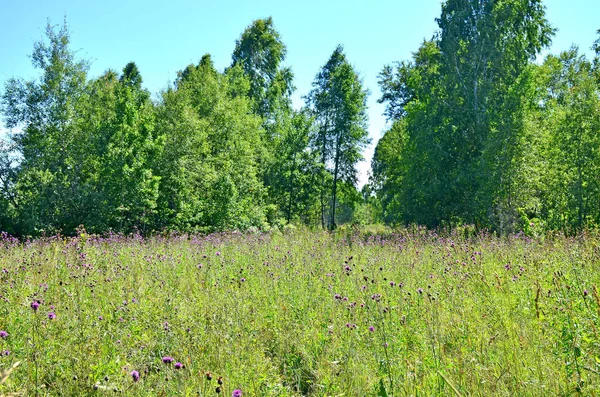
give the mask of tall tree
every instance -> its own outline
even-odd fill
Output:
[[[417,151],[408,157],[417,157],[418,168],[410,166],[406,180],[415,182],[402,190],[414,189],[418,194],[410,200],[420,207],[412,220],[435,226],[441,223],[470,222],[498,227],[497,219],[515,216],[522,197],[518,197],[514,175],[519,172],[517,160],[521,154],[526,103],[524,98],[529,89],[530,80],[528,66],[542,48],[549,44],[553,31],[545,18],[544,8],[540,0],[448,0],[443,3],[441,16],[437,21],[440,28],[438,36],[416,54],[414,64],[398,64],[396,74],[391,67],[384,69],[381,78],[383,101],[388,102],[388,116],[407,119],[408,145],[406,150]],[[421,79],[432,88],[428,91],[420,90],[418,86]]]
[[[259,178],[257,164],[263,150],[261,120],[251,112],[251,102],[246,95],[250,84],[239,66],[232,67],[222,74],[216,70],[209,55],[205,55],[197,65],[191,65],[180,73],[174,88],[163,92],[159,113],[158,131],[165,139],[164,147],[157,163],[157,170],[161,179],[159,202],[159,225],[182,230],[219,230],[254,226],[261,227],[265,219],[264,208],[264,188]]]
[[[142,231],[150,227],[156,211],[159,179],[153,170],[154,162],[161,145],[161,138],[155,135],[155,110],[148,91],[142,88],[143,79],[135,63],[129,62],[119,77],[115,71],[110,71],[90,82],[89,95],[83,108],[81,129],[88,132],[88,162],[91,168],[90,175],[95,172],[93,183],[97,196],[96,210],[101,213],[98,217],[98,228],[129,232],[135,229]]]
[[[78,175],[78,159],[74,157],[72,149],[83,142],[77,129],[76,116],[81,105],[86,87],[87,62],[76,59],[69,47],[70,36],[66,22],[59,28],[48,24],[46,31],[47,42],[42,41],[35,43],[32,59],[33,66],[43,72],[40,79],[26,82],[16,78],[8,79],[2,99],[7,127],[22,129],[12,138],[21,157],[18,179],[15,183],[16,194],[15,201],[20,207],[23,233],[35,233],[41,230],[50,231],[75,229],[78,221],[85,218],[87,203]]]
[[[329,223],[330,229],[334,229],[336,225],[336,207],[339,182],[345,182],[352,185],[356,183],[357,173],[355,167],[356,163],[362,159],[362,151],[369,143],[367,127],[366,100],[369,93],[362,87],[362,81],[347,60],[340,44],[334,51],[328,61],[317,75],[313,84],[313,88],[306,99],[318,123],[318,129],[312,140],[313,146],[321,156],[322,163],[326,166],[332,176],[331,195],[331,207]],[[322,211],[322,226],[325,222],[325,202],[323,194],[321,199]]]
[[[236,42],[236,46],[232,58],[232,66],[240,65],[250,82],[249,96],[253,101],[254,111],[262,117],[268,119],[272,117],[278,106],[289,104],[289,98],[294,88],[292,84],[293,75],[290,68],[283,68],[282,64],[285,59],[287,50],[281,39],[279,32],[275,29],[272,18],[258,19],[248,26]],[[285,104],[277,103],[281,101]]]
[[[598,177],[600,173],[600,89],[594,75],[593,64],[574,47],[558,56],[548,56],[542,67],[545,89],[539,100],[544,104],[543,113],[543,127],[550,132],[547,153],[549,171],[545,180],[547,188],[544,203],[544,211],[550,227],[571,230],[600,224],[600,210],[598,206],[598,197],[600,197],[600,181]]]
[[[298,219],[307,224],[311,224],[314,216],[319,194],[322,189],[321,178],[325,171],[316,153],[307,149],[314,129],[314,119],[309,115],[308,110],[304,109],[294,113],[283,131],[285,133],[275,143],[275,156],[270,168],[267,173],[267,183],[269,190],[269,194],[274,202],[280,209],[288,223]]]

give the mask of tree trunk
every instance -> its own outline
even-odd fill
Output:
[[[332,193],[332,199],[331,218],[330,229],[331,231],[335,230],[337,226],[335,220],[336,209],[337,193],[337,185],[339,168],[340,146],[340,138],[339,135],[336,144],[336,151],[334,163],[334,175]]]

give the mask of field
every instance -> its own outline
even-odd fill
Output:
[[[574,238],[550,236],[533,240],[520,235],[503,238],[480,235],[468,238],[457,235],[439,236],[423,230],[378,236],[346,232],[334,234],[304,231],[266,234],[223,234],[144,239],[138,236],[55,238],[19,243],[5,236],[0,243],[0,375],[0,395],[44,395],[211,396],[222,395],[265,396],[404,396],[459,395],[500,396],[597,395],[600,388],[600,296],[600,237],[588,233]]]

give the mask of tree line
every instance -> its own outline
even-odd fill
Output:
[[[40,78],[28,81],[15,77],[7,81],[1,100],[5,124],[15,132],[0,147],[0,229],[17,235],[70,234],[82,225],[90,232],[147,232],[169,230],[203,232],[234,229],[263,228],[297,222],[334,229],[338,222],[349,221],[360,197],[355,187],[356,175],[355,167],[368,140],[366,109],[367,92],[341,47],[337,47],[316,78],[303,109],[292,108],[293,72],[283,65],[287,50],[270,18],[256,20],[246,28],[236,43],[230,66],[222,71],[217,70],[208,54],[178,73],[172,86],[161,92],[159,100],[152,100],[135,62],[128,63],[120,72],[109,70],[97,78],[88,78],[88,62],[76,58],[69,46],[70,37],[67,25],[46,27],[46,40],[35,44],[31,62],[40,72]]]
[[[437,32],[417,49],[411,59],[384,66],[378,80],[390,127],[376,145],[369,183],[358,192],[356,165],[368,143],[366,89],[340,44],[319,70],[300,110],[292,107],[293,70],[285,64],[286,48],[271,18],[254,20],[237,39],[229,67],[217,71],[209,54],[176,74],[172,85],[153,100],[134,61],[120,71],[108,70],[98,78],[88,78],[88,62],[76,58],[69,46],[68,26],[47,26],[46,40],[35,44],[31,60],[41,75],[35,80],[8,79],[0,98],[5,125],[15,131],[0,147],[0,229],[18,235],[71,234],[82,224],[90,232],[215,231],[303,224],[332,230],[342,223],[418,224],[434,228],[469,224],[503,233],[521,230],[530,233],[549,229],[569,232],[600,225],[600,38],[591,46],[597,56],[590,60],[575,47],[538,61],[554,35],[541,0],[447,0],[442,3]]]
[[[520,231],[533,232],[550,229],[570,232],[600,225],[600,39],[594,43],[595,58],[589,61],[575,46],[559,55],[548,55],[541,64],[536,61],[542,50],[548,47],[555,32],[545,17],[545,9],[541,0],[448,0],[442,4],[441,16],[437,20],[439,31],[429,40],[424,41],[410,60],[386,66],[379,77],[386,114],[392,125],[377,145],[372,164],[372,188],[376,193],[383,221],[394,224],[417,224],[434,227],[470,224],[504,233]]]

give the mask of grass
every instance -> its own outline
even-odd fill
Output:
[[[231,396],[234,389],[241,389],[244,396],[428,396],[432,395],[493,396],[599,395],[600,385],[600,339],[598,335],[600,308],[600,237],[591,234],[570,238],[556,236],[533,240],[519,235],[500,239],[484,235],[468,238],[453,235],[442,237],[423,231],[376,236],[291,231],[285,234],[226,234],[167,238],[105,237],[52,238],[21,243],[5,238],[0,243],[0,330],[9,334],[0,340],[0,395],[39,395],[218,396]],[[167,355],[184,366],[180,369],[161,361]],[[141,377],[135,382],[131,371],[138,371]],[[40,307],[34,311],[30,304],[39,300]]]

